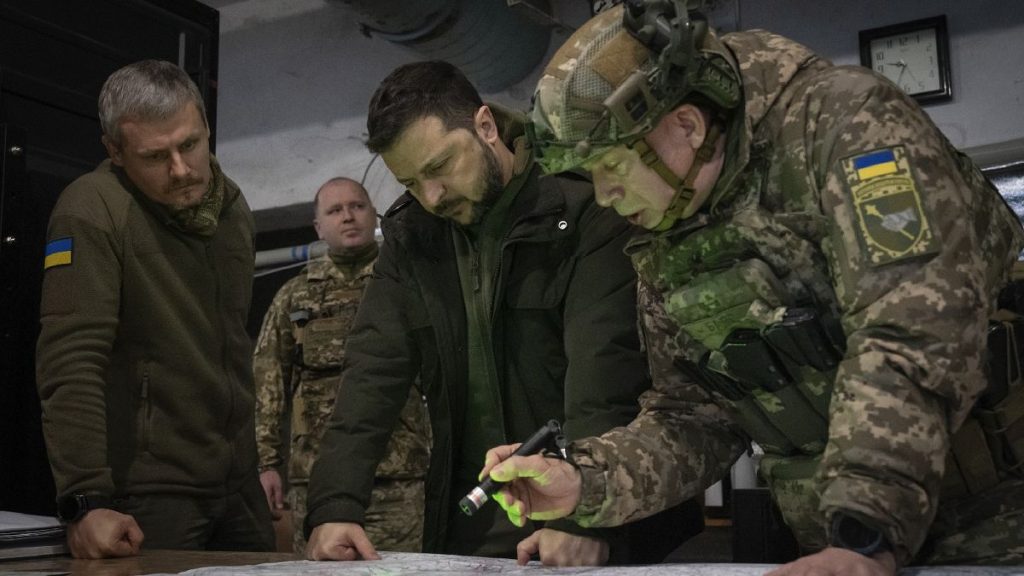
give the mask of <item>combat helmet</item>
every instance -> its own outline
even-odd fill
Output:
[[[723,116],[740,104],[741,91],[738,76],[723,54],[724,48],[709,30],[698,0],[629,0],[590,19],[564,43],[544,70],[533,100],[528,132],[537,158],[544,172],[555,173],[577,168],[617,145],[629,146],[677,192],[659,229],[667,228],[681,215],[693,196],[692,183],[700,166],[711,157],[722,123],[715,122],[688,175],[681,179],[671,172],[642,139],[665,114],[683,102],[694,100]]]

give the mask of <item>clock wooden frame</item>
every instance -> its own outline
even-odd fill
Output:
[[[863,30],[859,31],[859,43],[861,64],[866,67],[873,68],[872,61],[871,44],[874,40],[922,30],[934,30],[936,41],[937,69],[939,77],[939,88],[933,90],[910,94],[920,103],[931,103],[952,100],[952,88],[949,49],[949,40],[945,14],[933,17],[899,23],[882,27]]]

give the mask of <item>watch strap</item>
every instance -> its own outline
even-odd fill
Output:
[[[829,542],[831,546],[846,549],[868,557],[883,551],[892,551],[892,546],[882,530],[865,522],[854,516],[843,512],[837,512],[832,516],[831,529],[829,535]]]
[[[74,493],[58,499],[58,518],[65,523],[71,523],[78,520],[91,510],[102,508],[112,508],[113,499],[109,496],[98,494],[92,494]]]

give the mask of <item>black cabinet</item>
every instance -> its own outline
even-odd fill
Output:
[[[0,0],[0,231],[0,510],[53,514],[54,490],[40,429],[40,411],[34,376],[34,350],[39,328],[39,301],[46,223],[59,192],[74,179],[93,168],[105,157],[97,113],[97,98],[103,82],[111,72],[131,62],[148,58],[167,60],[181,65],[198,85],[204,97],[211,129],[216,127],[216,91],[219,12],[192,0]]]

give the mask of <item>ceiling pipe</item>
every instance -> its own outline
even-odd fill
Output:
[[[460,68],[481,92],[490,93],[504,90],[528,76],[541,62],[547,51],[552,29],[538,18],[530,16],[525,8],[513,8],[508,5],[523,3],[501,0],[334,0],[346,5],[360,16],[361,31],[369,37],[378,37],[417,51],[427,60],[445,60]],[[550,13],[549,0],[531,0],[528,8]]]

